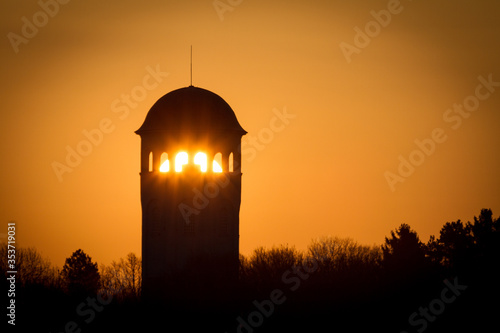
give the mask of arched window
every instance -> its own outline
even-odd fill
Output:
[[[218,173],[223,172],[222,167],[222,155],[220,152],[214,156],[213,167],[212,171]]]
[[[229,156],[228,166],[229,168],[229,172],[233,172],[234,170],[234,154],[231,152]]]
[[[185,152],[180,152],[176,155],[175,162],[175,171],[177,172],[181,172],[183,167],[183,165],[188,164],[188,154]]]
[[[196,154],[194,158],[194,163],[195,165],[199,165],[200,167],[201,172],[206,172],[207,170],[207,155],[204,153],[200,152]]]
[[[151,172],[153,171],[153,152],[151,152],[150,151],[148,160],[149,162],[148,171]]]
[[[167,172],[171,169],[170,168],[168,157],[168,154],[164,152],[163,154],[162,152],[161,159],[160,167],[159,171],[162,172]]]

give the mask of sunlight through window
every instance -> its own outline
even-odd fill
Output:
[[[148,171],[151,172],[153,171],[153,154],[151,151],[149,154],[149,162]]]
[[[168,155],[167,153],[163,153],[161,156],[161,162],[159,171],[162,172],[169,172],[170,168],[169,165]]]
[[[195,165],[199,165],[202,172],[206,172],[207,170],[207,155],[204,153],[200,152],[196,154],[194,158],[194,163]]]
[[[213,163],[213,172],[220,173],[222,172],[222,168],[218,162],[214,160]]]
[[[234,170],[234,154],[231,152],[229,156],[229,162],[228,164],[229,172],[233,172]]]
[[[192,162],[195,165],[199,166],[201,172],[207,172],[209,164],[207,154],[202,152],[197,152]],[[175,172],[183,172],[183,166],[189,164],[189,158],[187,152],[179,152],[175,158]],[[213,161],[212,168],[213,172],[218,173],[222,173],[223,171],[221,164],[221,153],[217,153]],[[161,172],[166,172],[170,171],[169,161],[167,156],[162,157],[160,169]]]
[[[165,162],[161,164],[160,168],[160,172],[169,172],[169,162],[167,159]]]
[[[219,153],[215,154],[213,164],[213,172],[220,173],[223,171],[222,168],[222,155],[219,151]]]
[[[175,160],[175,171],[177,172],[181,172],[182,170],[182,166],[188,163],[188,154],[185,152],[181,152],[177,154]]]

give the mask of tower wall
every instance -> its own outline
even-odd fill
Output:
[[[145,167],[141,173],[141,198],[143,214],[142,237],[143,269],[143,293],[146,299],[167,298],[172,295],[182,298],[186,293],[199,293],[208,288],[221,287],[232,284],[237,280],[239,263],[239,214],[241,199],[241,169],[236,167],[229,173],[227,163],[223,163],[224,173],[202,172],[194,166],[186,165],[182,172],[173,172],[173,161],[171,161],[171,170],[167,172],[159,172],[159,164],[151,172]],[[231,149],[223,149],[223,156],[229,156]],[[153,153],[153,160],[161,152]],[[235,158],[233,164],[239,165]]]

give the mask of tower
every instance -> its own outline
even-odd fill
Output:
[[[174,295],[180,297],[216,286],[221,287],[237,279],[239,256],[239,214],[241,198],[241,138],[246,132],[240,125],[231,107],[218,95],[201,88],[190,86],[169,92],[158,100],[150,109],[143,124],[136,132],[141,137],[140,178],[142,218],[143,297],[147,300],[160,299]]]

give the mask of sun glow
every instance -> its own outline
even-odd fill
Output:
[[[176,172],[180,172],[182,171],[182,167],[183,165],[188,164],[188,154],[185,152],[181,152],[177,154],[175,160],[175,170]]]
[[[206,153],[198,152],[194,157],[193,164],[199,166],[201,172],[208,172],[208,159]],[[182,172],[183,166],[189,164],[189,157],[187,152],[179,152],[175,158],[175,168],[174,168],[176,172]],[[165,156],[162,155],[161,164],[159,170],[161,172],[170,172],[170,162],[165,153]],[[215,173],[222,173],[223,171],[220,162],[214,159],[212,165],[212,171]]]
[[[160,167],[159,171],[162,172],[169,172],[170,168],[169,164],[169,160],[167,160],[163,162]]]
[[[159,171],[162,172],[167,172],[170,170],[170,166],[168,158],[168,154],[166,153],[162,153],[160,163],[161,164],[160,167]],[[149,162],[152,163],[152,161]],[[152,158],[152,155],[151,156]]]
[[[196,154],[194,158],[194,163],[195,165],[199,165],[202,172],[206,172],[207,170],[207,155],[204,153],[200,152]]]
[[[222,172],[222,168],[217,161],[214,160],[213,163],[213,172],[220,173]]]

